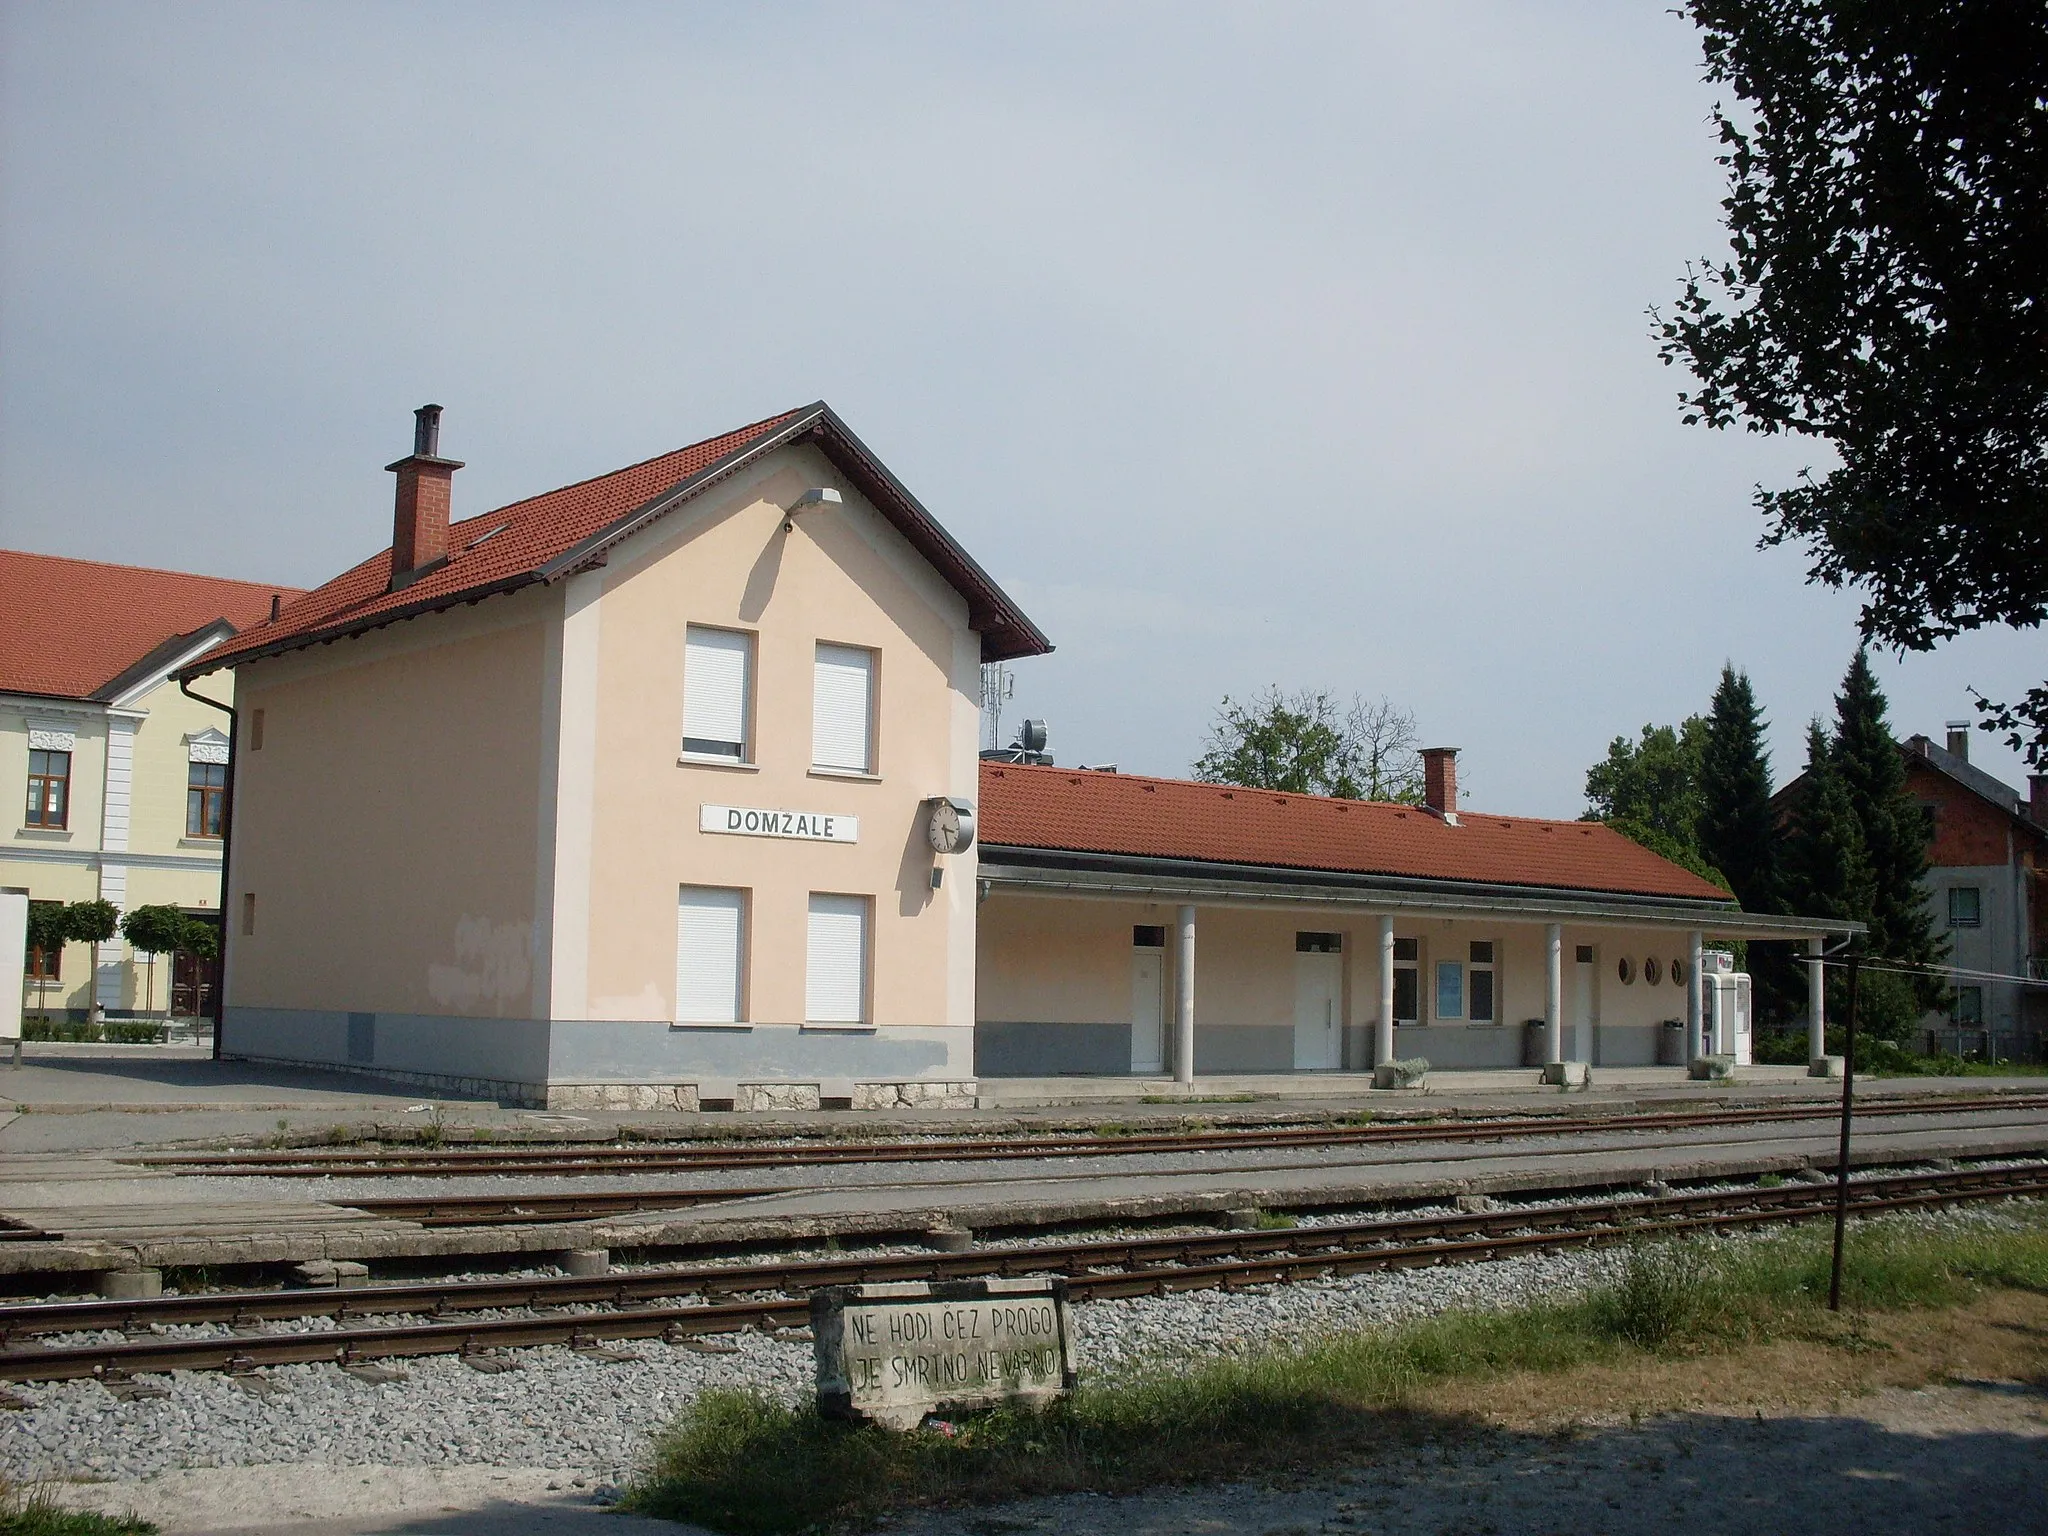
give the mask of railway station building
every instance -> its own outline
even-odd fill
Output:
[[[1457,805],[1455,752],[1432,752],[1424,807],[1342,801],[980,758],[980,666],[1049,652],[1049,639],[823,402],[475,517],[452,517],[455,461],[439,454],[439,408],[418,412],[413,453],[397,461],[392,544],[182,669],[187,680],[232,668],[235,698],[222,1051],[232,1057],[332,1066],[516,1103],[613,1109],[969,1106],[993,1079],[1358,1071],[1419,1055],[1439,1069],[1679,1063],[1706,1050],[1742,1051],[1737,1022],[1703,1011],[1698,979],[1718,938],[1824,939],[1834,925],[1740,913],[1721,891],[1602,826],[1477,814]]]

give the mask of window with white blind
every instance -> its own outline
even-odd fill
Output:
[[[813,766],[822,770],[864,773],[873,772],[872,732],[874,652],[867,649],[820,642],[817,646],[814,668]]]
[[[692,625],[687,628],[684,682],[684,754],[741,762],[750,760],[748,728],[753,637],[747,633]]]
[[[676,1023],[731,1024],[743,1020],[743,970],[745,950],[745,893],[739,890],[681,886],[677,914]]]
[[[867,934],[870,902],[865,896],[814,894],[810,898],[807,948],[806,1021],[815,1024],[858,1025],[866,1021]]]

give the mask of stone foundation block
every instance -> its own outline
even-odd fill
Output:
[[[889,1083],[858,1083],[854,1084],[853,1109],[935,1108],[948,1109],[973,1109],[976,1103],[977,1085],[974,1081],[912,1081]]]
[[[697,1112],[700,1106],[697,1084],[555,1084],[548,1087],[545,1107],[552,1109],[623,1112]]]
[[[1733,1081],[1736,1076],[1736,1061],[1732,1055],[1715,1054],[1696,1057],[1688,1063],[1688,1075],[1691,1080],[1710,1081]]]
[[[1844,1058],[1840,1056],[1827,1055],[1809,1060],[1808,1077],[1839,1080],[1844,1074]]]
[[[734,1109],[746,1111],[813,1111],[821,1108],[821,1090],[817,1083],[743,1083],[738,1086],[734,1098]]]

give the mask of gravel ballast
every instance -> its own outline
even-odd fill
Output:
[[[487,1374],[450,1355],[402,1361],[405,1380],[373,1384],[326,1364],[273,1367],[246,1379],[207,1372],[147,1378],[167,1395],[123,1400],[94,1380],[14,1386],[27,1407],[0,1415],[0,1474],[21,1482],[60,1477],[131,1481],[173,1468],[315,1462],[335,1465],[573,1467],[601,1480],[618,1479],[639,1464],[649,1440],[700,1391],[754,1387],[795,1402],[812,1388],[811,1346],[807,1341],[749,1333],[724,1337],[713,1354],[648,1339],[621,1346],[640,1358],[606,1363],[560,1348],[525,1349],[507,1357],[515,1368]],[[1230,1293],[1211,1291],[1090,1303],[1076,1309],[1083,1370],[1092,1374],[1200,1354],[1226,1354],[1464,1307],[1503,1307],[1584,1289],[1611,1277],[1622,1255],[1609,1249],[1540,1254],[1501,1261],[1362,1275]],[[2012,1219],[1989,1209],[1892,1218],[1954,1230]]]

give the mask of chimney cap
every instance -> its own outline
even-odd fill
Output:
[[[430,403],[415,409],[415,432],[413,453],[386,466],[387,471],[396,471],[408,465],[421,464],[445,467],[452,470],[464,467],[462,462],[440,457],[438,444],[440,420],[443,409],[439,404]]]

